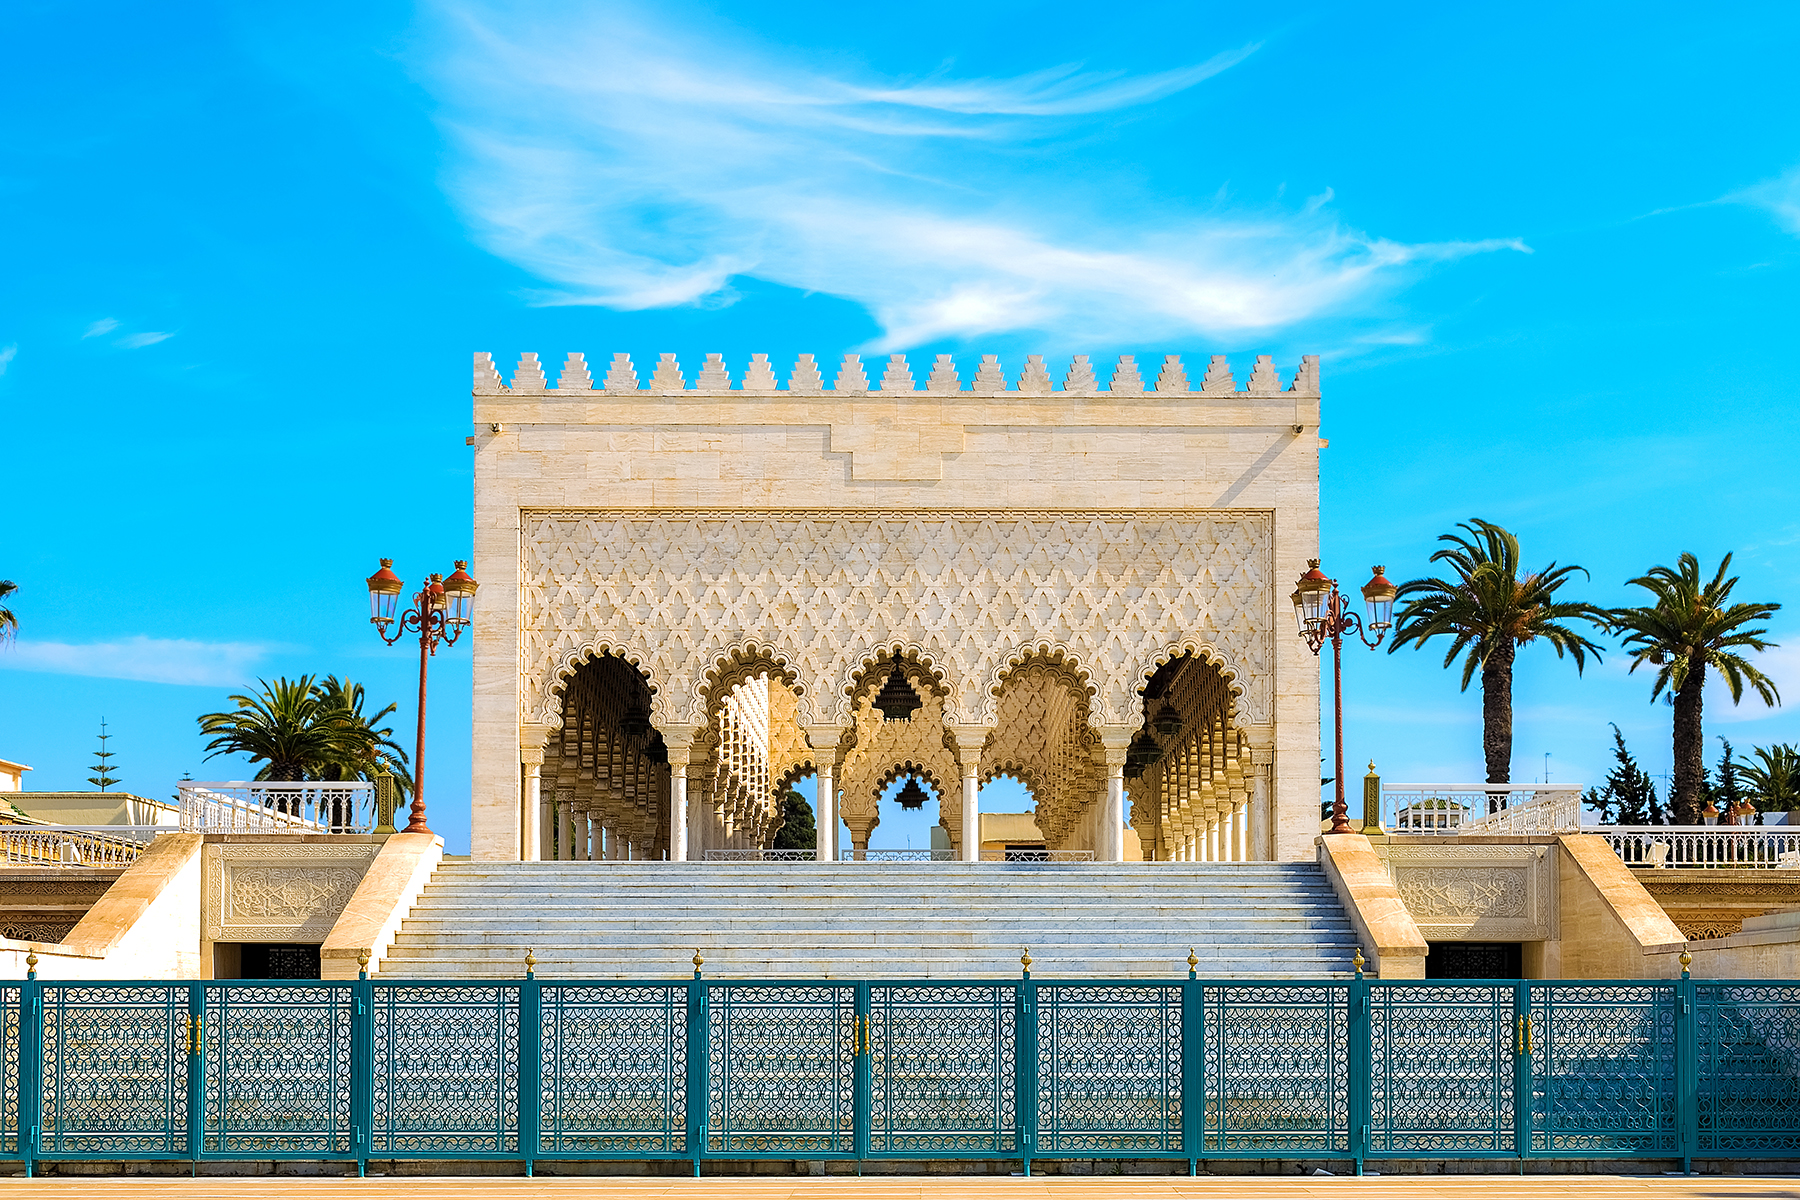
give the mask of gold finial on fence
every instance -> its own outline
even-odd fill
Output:
[[[372,951],[368,947],[359,951],[357,958],[359,970],[359,978],[367,978],[369,965],[372,958]]]
[[[1679,961],[1681,965],[1683,978],[1689,977],[1691,962],[1692,964],[1692,957],[1684,943],[1684,947],[1679,957]]]
[[[1365,960],[1359,945],[1355,950],[1353,957],[1353,965],[1357,979],[1362,979]]]
[[[533,950],[528,948],[525,957],[526,977],[529,979],[534,977],[537,960]]]
[[[702,977],[702,968],[704,960],[700,951],[697,947],[692,959],[694,970],[694,977],[697,979]]]
[[[1022,954],[1020,960],[1023,970],[1023,977],[1028,979],[1030,976],[1030,971],[1033,960],[1027,946]]]
[[[27,979],[35,979],[39,959],[35,948],[28,952],[26,963],[28,969]]]
[[[1197,965],[1199,961],[1196,955],[1193,947],[1190,947],[1187,959],[1187,963],[1189,970],[1189,978],[1192,979],[1196,978]]]

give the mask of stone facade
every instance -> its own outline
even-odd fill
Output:
[[[1010,380],[987,355],[965,383],[947,355],[915,377],[901,355],[874,369],[852,355],[833,373],[804,355],[782,385],[762,355],[739,375],[710,355],[691,386],[672,355],[644,374],[620,354],[598,380],[575,354],[552,385],[534,355],[525,355],[509,386],[483,354],[475,365],[475,697],[473,851],[477,858],[696,856],[712,846],[756,846],[771,834],[772,795],[801,772],[828,772],[857,846],[880,819],[873,789],[906,773],[936,789],[950,842],[969,857],[975,788],[996,774],[1015,774],[1032,787],[1047,840],[1118,858],[1127,793],[1136,837],[1154,857],[1305,859],[1317,830],[1318,664],[1288,625],[1286,594],[1317,552],[1318,370],[1313,358],[1285,381],[1264,357],[1241,388],[1218,357],[1195,388],[1175,356],[1144,372],[1129,358],[1107,372],[1078,357],[1057,384],[1035,356]],[[873,698],[897,669],[924,706],[905,729],[870,714]],[[1154,735],[1157,763],[1125,779],[1126,746]],[[1179,731],[1148,732],[1146,717],[1166,703],[1180,719]]]

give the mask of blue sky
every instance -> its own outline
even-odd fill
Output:
[[[22,639],[0,655],[0,756],[33,764],[30,788],[80,787],[104,715],[126,788],[161,796],[184,771],[215,778],[241,770],[204,762],[193,720],[257,675],[338,671],[411,708],[413,657],[372,638],[360,581],[386,553],[410,582],[469,550],[469,352],[654,356],[885,352],[1115,357],[1119,353],[1323,358],[1325,565],[1354,585],[1377,560],[1398,580],[1423,572],[1435,535],[1476,514],[1516,529],[1530,561],[1582,563],[1591,600],[1625,603],[1627,578],[1690,549],[1708,565],[1734,551],[1742,598],[1785,601],[1767,668],[1791,702],[1779,712],[1713,700],[1707,725],[1742,746],[1800,739],[1800,525],[1792,480],[1800,243],[1800,124],[1789,80],[1800,17],[1790,5],[1023,5],[428,4],[424,6],[16,3],[0,11],[0,39],[17,48],[1,78],[0,396],[9,452],[0,577],[16,580]],[[1520,654],[1514,778],[1594,781],[1605,771],[1614,720],[1654,772],[1667,770],[1668,714],[1614,652],[1585,675],[1538,646]],[[1479,778],[1479,704],[1429,651],[1347,656],[1348,753],[1399,779]],[[430,800],[453,850],[467,845],[468,652],[458,646],[435,663]]]

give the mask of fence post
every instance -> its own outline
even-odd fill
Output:
[[[519,1020],[518,1106],[520,1148],[523,1156],[526,1177],[533,1177],[535,1158],[541,1146],[541,1085],[542,1051],[541,986],[535,977],[535,954],[528,949],[525,958],[525,977],[520,985]]]
[[[852,1030],[853,1054],[853,1153],[859,1164],[870,1155],[873,1095],[872,1030],[873,1019],[871,986],[865,982],[855,985],[854,1012]]]
[[[1532,1119],[1535,1083],[1532,1045],[1531,983],[1520,981],[1513,986],[1512,1028],[1515,1152],[1520,1162],[1519,1171],[1523,1171],[1523,1160],[1531,1156],[1533,1137]],[[1554,992],[1546,988],[1545,995],[1546,1021],[1553,1010]]]
[[[1196,979],[1197,957],[1190,947],[1188,979],[1182,984],[1182,1053],[1181,1076],[1182,1114],[1182,1146],[1187,1156],[1190,1176],[1198,1174],[1198,1162],[1203,1152],[1205,1102],[1204,1053],[1205,1026],[1203,985]]]
[[[186,988],[187,1029],[185,1050],[187,1057],[186,1087],[187,1135],[191,1172],[196,1178],[204,1137],[205,1109],[203,1094],[206,1009],[206,995],[204,985],[190,982]]]
[[[1371,1047],[1372,1023],[1368,982],[1363,973],[1364,960],[1359,946],[1353,958],[1354,976],[1348,988],[1348,1040],[1346,1057],[1349,1127],[1348,1132],[1349,1148],[1355,1175],[1362,1176],[1370,1138],[1372,1076],[1371,1071]]]
[[[1698,1146],[1698,1092],[1699,1078],[1696,989],[1690,974],[1691,956],[1685,946],[1680,956],[1681,975],[1676,984],[1675,1041],[1674,1081],[1676,1092],[1678,1134],[1683,1173],[1691,1175],[1693,1162]]]
[[[1031,1161],[1037,1145],[1039,1104],[1037,997],[1037,986],[1030,978],[1030,957],[1028,949],[1021,957],[1022,978],[1016,985],[1016,1010],[1017,1048],[1015,1089],[1019,1147],[1025,1177],[1031,1176]]]
[[[373,985],[369,978],[368,967],[372,956],[370,950],[364,948],[358,956],[359,976],[352,985],[353,995],[351,1038],[351,1108],[352,1142],[359,1178],[365,1177],[373,1138],[372,1126],[374,1057],[373,1042]]]
[[[43,986],[36,976],[37,956],[33,950],[27,956],[28,974],[21,987],[18,1029],[19,1043],[19,1060],[18,1135],[26,1176],[31,1177],[35,1172],[35,1160],[40,1149],[42,1128],[44,1013]]]
[[[702,979],[703,958],[697,949],[694,956],[694,977],[687,985],[686,1021],[686,1134],[693,1175],[698,1178],[709,1132],[709,1054],[708,1041],[709,1007],[708,986]]]

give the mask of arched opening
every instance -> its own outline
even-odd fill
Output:
[[[643,673],[618,655],[603,654],[582,662],[564,682],[561,693],[562,727],[549,737],[541,770],[540,854],[543,858],[567,861],[661,859],[668,856],[670,780],[667,747],[651,721],[651,687]]]
[[[770,658],[759,655],[720,665],[705,694],[706,727],[697,735],[689,774],[689,855],[698,858],[760,857],[760,852],[775,849],[782,830],[788,823],[785,810],[792,780],[811,767],[811,752],[798,725],[798,699],[791,674]]]
[[[1131,822],[1150,859],[1179,861],[1242,861],[1266,857],[1267,819],[1254,805],[1255,773],[1247,741],[1237,726],[1231,681],[1219,665],[1191,652],[1171,658],[1149,673],[1142,694],[1143,725],[1128,754],[1125,772]]]
[[[1040,861],[1049,858],[1049,843],[1037,822],[1037,805],[1034,793],[1027,780],[1014,770],[999,770],[984,778],[979,793],[980,857],[982,861]]]
[[[868,838],[865,857],[872,859],[927,860],[949,860],[954,858],[956,851],[943,820],[943,786],[926,772],[915,772],[899,766],[891,778],[880,787],[876,807],[876,822]]]
[[[1105,805],[1106,782],[1103,767],[1095,761],[1095,735],[1089,723],[1091,697],[1088,685],[1077,665],[1061,654],[1035,651],[1015,662],[1001,679],[995,703],[995,726],[981,754],[981,775],[984,780],[1010,778],[1031,797],[1032,822],[1047,854],[1079,856],[1094,854],[1102,841],[1100,823]],[[1011,839],[983,837],[984,849],[1001,858],[1008,840],[1023,847],[1029,831],[1020,821],[984,820],[991,811],[985,798],[980,803],[984,826],[1010,826]],[[995,797],[996,804],[1008,793],[1000,790]]]

